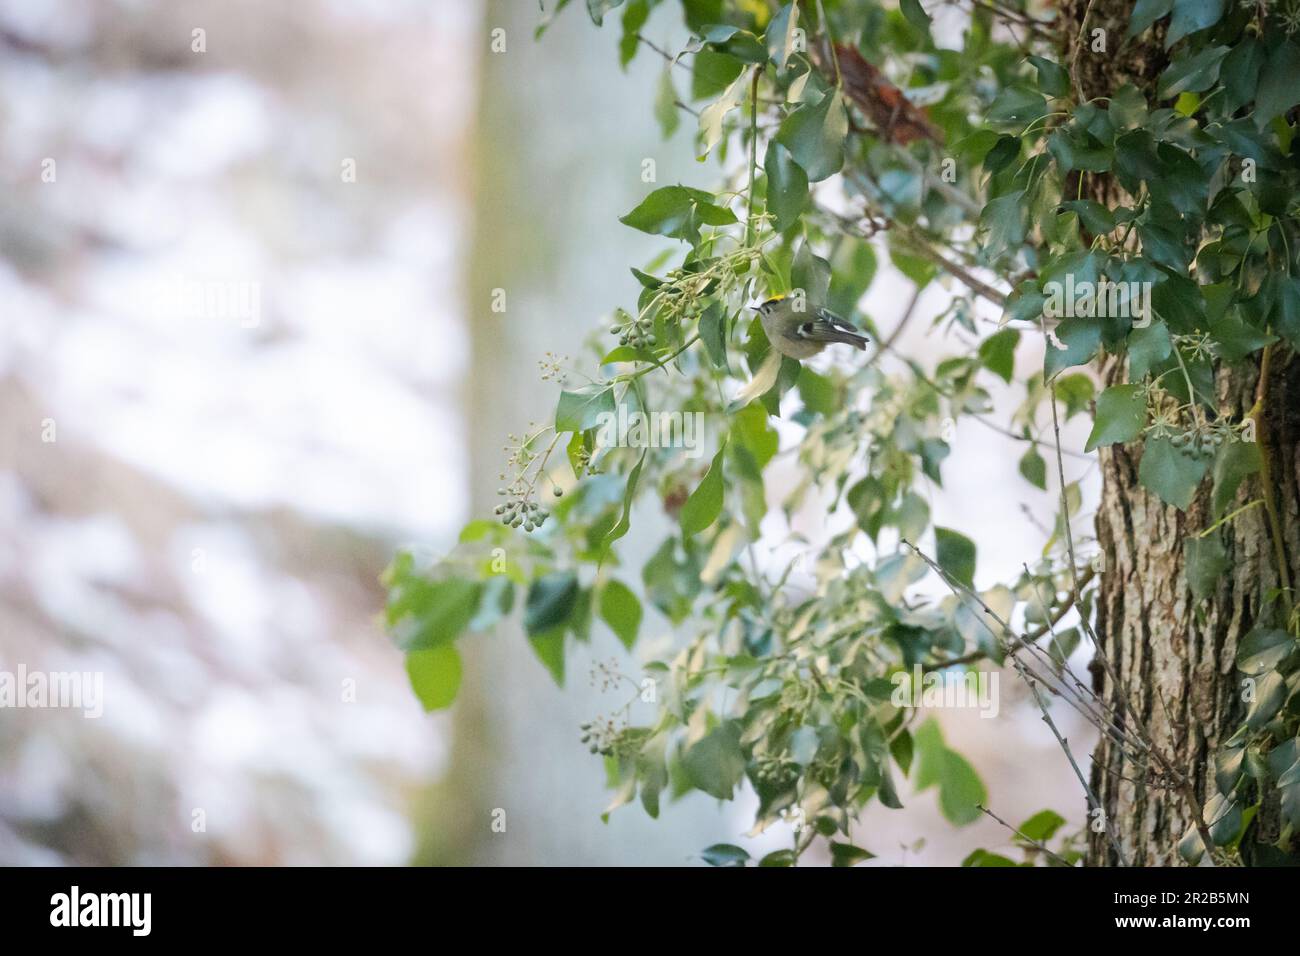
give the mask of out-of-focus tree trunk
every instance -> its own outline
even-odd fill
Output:
[[[1140,447],[1115,445],[1101,449],[1103,487],[1095,525],[1106,563],[1100,582],[1097,628],[1111,672],[1094,661],[1095,689],[1130,723],[1139,723],[1177,770],[1190,776],[1198,801],[1214,794],[1214,754],[1240,724],[1245,711],[1234,661],[1239,641],[1269,605],[1281,581],[1265,508],[1253,508],[1223,526],[1222,536],[1231,564],[1206,603],[1194,602],[1185,574],[1185,540],[1211,526],[1208,480],[1186,513],[1166,505],[1139,484]],[[1160,784],[1154,761],[1144,767],[1129,762],[1105,736],[1094,754],[1092,784],[1130,865],[1166,865],[1178,862],[1177,845],[1195,819],[1184,793]],[[1068,0],[1061,4],[1062,47],[1086,98],[1108,96],[1128,81],[1154,98],[1155,79],[1166,64],[1160,26],[1143,40],[1122,41],[1133,6],[1126,0]],[[1258,439],[1269,460],[1282,528],[1282,547],[1292,583],[1300,579],[1300,494],[1296,484],[1300,448],[1300,363],[1273,361],[1263,395]],[[1261,376],[1258,363],[1221,370],[1216,385],[1220,413],[1239,421],[1255,406]],[[1247,862],[1257,855],[1253,844],[1278,838],[1277,802],[1266,800],[1241,848]],[[1112,205],[1124,194],[1110,177],[1089,175],[1084,186],[1097,200]],[[1089,861],[1096,866],[1118,862],[1105,833],[1090,834]],[[1234,508],[1266,494],[1258,474],[1244,482]],[[1126,363],[1112,360],[1102,372],[1107,385],[1124,380]],[[1093,52],[1094,29],[1104,29],[1107,53]]]

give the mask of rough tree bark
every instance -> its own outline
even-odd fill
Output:
[[[1270,607],[1270,593],[1282,581],[1265,508],[1256,506],[1222,527],[1222,538],[1231,564],[1207,603],[1195,605],[1185,575],[1185,538],[1210,527],[1210,481],[1206,481],[1187,513],[1165,505],[1138,482],[1141,447],[1114,445],[1101,449],[1103,487],[1095,525],[1105,562],[1097,599],[1097,631],[1117,682],[1095,661],[1092,668],[1096,691],[1121,714],[1120,697],[1128,699],[1127,720],[1139,722],[1176,769],[1190,776],[1197,800],[1204,801],[1214,792],[1214,753],[1241,723],[1245,708],[1234,664],[1238,641]],[[1300,579],[1300,365],[1286,349],[1276,349],[1261,396],[1259,362],[1219,371],[1216,384],[1220,412],[1240,422],[1262,396],[1257,437],[1269,460],[1282,535],[1281,547],[1291,583]],[[1133,865],[1177,865],[1177,845],[1195,818],[1188,798],[1161,782],[1156,763],[1134,764],[1104,737],[1093,756],[1092,784],[1115,831],[1127,862]],[[1063,0],[1060,19],[1063,54],[1084,98],[1109,95],[1127,80],[1154,98],[1155,79],[1166,64],[1160,26],[1143,40],[1122,40],[1133,7],[1129,0]],[[1278,806],[1267,798],[1241,848],[1246,863],[1281,862],[1263,844],[1278,839]],[[1098,200],[1111,205],[1124,196],[1119,186],[1107,177],[1089,175],[1084,187]],[[1089,864],[1114,866],[1118,861],[1105,833],[1090,833]],[[1257,474],[1242,484],[1234,508],[1269,493]],[[1101,372],[1107,385],[1124,380],[1125,362],[1112,359]],[[1093,29],[1105,29],[1106,53],[1092,52]]]

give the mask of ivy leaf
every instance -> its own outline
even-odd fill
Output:
[[[1168,360],[1172,355],[1172,343],[1166,326],[1163,321],[1155,320],[1144,328],[1136,328],[1130,334],[1128,340],[1129,364],[1129,377],[1133,380],[1140,380],[1145,378],[1153,368]]]
[[[563,687],[565,674],[564,645],[566,630],[561,626],[547,631],[528,635],[528,640],[535,654],[551,675],[557,686]]]
[[[993,259],[1016,249],[1023,243],[1026,233],[1026,207],[1022,204],[1026,192],[1019,190],[989,201],[980,213],[980,229],[987,232],[985,251]]]
[[[1257,128],[1262,129],[1293,106],[1300,102],[1300,47],[1290,40],[1282,42],[1268,57],[1267,63],[1262,72],[1256,96],[1254,118]]]
[[[1149,27],[1157,20],[1170,13],[1173,7],[1174,0],[1137,0],[1130,21],[1126,36],[1131,38],[1141,33]]]
[[[729,209],[715,204],[712,193],[679,185],[661,187],[649,195],[633,210],[618,220],[624,224],[643,232],[696,242],[701,224],[719,226],[737,223],[736,216]]]
[[[1174,446],[1169,438],[1147,438],[1139,470],[1139,482],[1166,503],[1184,511],[1189,507],[1196,491],[1208,467],[1207,460]]]
[[[844,161],[843,144],[848,132],[847,114],[838,88],[826,92],[818,102],[801,105],[782,121],[776,139],[786,147],[810,180],[815,182],[825,179],[839,171]]]
[[[481,589],[480,582],[459,578],[450,578],[434,581],[408,576],[396,582],[391,589],[387,612],[389,626],[399,646],[407,651],[428,649],[450,643],[466,630],[478,605]]]
[[[633,504],[640,475],[647,453],[643,451],[642,455],[629,474],[624,493],[623,509],[619,520],[606,536],[601,544],[601,563],[614,543],[623,537],[630,528],[630,513]]]
[[[1072,200],[1062,203],[1059,208],[1073,212],[1078,215],[1080,223],[1094,236],[1108,234],[1116,228],[1113,214],[1109,208],[1097,202],[1090,200]]]
[[[1076,373],[1061,377],[1055,381],[1055,388],[1057,399],[1064,403],[1067,421],[1075,415],[1085,410],[1092,400],[1095,390],[1093,382],[1087,375],[1080,373]]]
[[[1054,811],[1048,809],[1041,811],[1019,825],[1015,839],[1022,845],[1027,845],[1026,840],[1043,843],[1051,838],[1066,822],[1064,818]]]
[[[727,442],[725,438],[721,443],[704,478],[699,485],[690,495],[682,508],[680,520],[683,536],[689,537],[707,528],[717,520],[722,510],[724,486],[723,469],[723,457]]]
[[[619,48],[620,58],[620,67],[626,72],[627,67],[634,58],[640,45],[638,34],[647,21],[650,11],[649,0],[631,0],[625,8],[621,23],[622,30]]]
[[[808,204],[809,190],[808,177],[802,167],[797,164],[788,149],[775,139],[770,139],[764,161],[764,168],[767,179],[767,210],[775,217],[774,228],[779,232],[783,232],[795,223]]]
[[[703,341],[711,362],[716,369],[724,370],[728,368],[726,338],[726,312],[721,302],[717,300],[712,300],[701,315],[698,325],[701,340]]]
[[[1216,520],[1226,514],[1236,495],[1241,483],[1246,477],[1259,471],[1262,465],[1261,455],[1257,442],[1230,441],[1222,445],[1216,457],[1213,474],[1212,514]]]
[[[1224,91],[1225,105],[1230,111],[1234,111],[1255,99],[1265,57],[1264,47],[1256,37],[1249,36],[1238,42],[1224,60],[1220,70],[1220,81]]]
[[[832,867],[851,867],[861,862],[875,858],[876,855],[865,849],[851,844],[832,841],[830,845],[832,861]]]
[[[955,580],[972,588],[976,563],[976,545],[971,539],[954,530],[935,526],[936,544],[936,563]]]
[[[928,38],[930,34],[931,17],[924,10],[918,0],[899,0],[899,8],[905,19],[924,36]]]
[[[1020,130],[1047,114],[1047,102],[1042,93],[1022,87],[1011,86],[1003,89],[989,106],[988,119],[991,124]]]
[[[723,136],[723,124],[727,113],[740,106],[746,96],[746,75],[742,72],[726,89],[719,98],[701,111],[699,117],[700,151],[697,155],[697,160],[703,161]]]
[[[1293,652],[1296,646],[1296,641],[1289,633],[1280,629],[1256,626],[1239,642],[1236,659],[1236,667],[1246,676],[1258,676],[1274,670],[1280,664]]]
[[[462,665],[460,656],[453,645],[448,644],[428,649],[412,651],[406,655],[406,669],[412,689],[426,711],[431,711],[448,707],[456,698],[462,679]]]
[[[1295,349],[1300,350],[1300,279],[1292,277],[1278,279],[1271,317],[1273,328],[1285,338]]]
[[[1045,378],[1049,380],[1065,368],[1085,364],[1097,354],[1101,341],[1101,324],[1094,319],[1088,318],[1063,319],[1050,334],[1045,352]]]
[[[709,865],[716,867],[744,867],[750,856],[743,848],[728,844],[715,844],[701,851],[700,857]]]
[[[1222,573],[1229,568],[1231,563],[1227,558],[1224,546],[1216,534],[1206,537],[1194,536],[1186,539],[1184,548],[1185,560],[1185,576],[1194,597],[1199,601],[1204,601],[1213,593]]]
[[[614,415],[616,410],[612,386],[593,383],[570,391],[566,390],[561,393],[555,417],[555,428],[558,433],[571,432],[582,432],[594,427],[600,422],[602,414]]]
[[[1230,51],[1228,46],[1207,47],[1193,55],[1184,55],[1177,58],[1159,78],[1157,95],[1161,100],[1174,98],[1185,92],[1202,92],[1213,86],[1219,77],[1221,63]]]
[[[929,718],[914,734],[914,741],[919,760],[916,782],[918,792],[937,785],[939,789],[940,808],[946,819],[958,826],[966,825],[980,818],[981,814],[979,807],[987,802],[987,792],[977,773],[965,759],[947,747],[938,724],[933,718]]]
[[[1040,90],[1045,94],[1052,97],[1063,97],[1068,95],[1070,86],[1068,74],[1061,66],[1054,62],[1040,56],[1029,56],[1029,62],[1033,64],[1037,72]]]
[[[790,55],[794,50],[799,14],[798,3],[792,3],[781,7],[768,23],[764,37],[769,55],[779,70],[783,70]]]
[[[1226,0],[1173,0],[1173,11],[1165,41],[1166,49],[1170,48],[1179,40],[1188,35],[1208,28],[1219,22],[1224,13]]]
[[[604,17],[606,13],[622,5],[625,0],[587,0],[587,8],[590,16],[593,22],[597,27],[602,26]]]
[[[677,94],[672,79],[670,66],[664,66],[656,92],[654,104],[654,116],[659,125],[662,137],[665,141],[670,138],[680,125],[679,110],[677,106]]]
[[[1020,338],[1019,330],[1008,328],[996,333],[981,343],[978,353],[980,359],[987,368],[1010,384],[1014,373],[1014,354]]]
[[[1033,485],[1042,490],[1046,490],[1046,462],[1035,446],[1031,446],[1021,458],[1019,464],[1019,470],[1022,476]]]
[[[1094,426],[1085,446],[1085,452],[1090,452],[1103,445],[1127,442],[1137,438],[1146,422],[1147,412],[1144,386],[1135,384],[1112,386],[1104,390],[1098,398]]]
[[[541,634],[564,625],[569,619],[577,600],[579,588],[576,572],[571,571],[549,573],[534,580],[530,585],[525,604],[524,625],[526,632],[531,636]]]
[[[640,601],[632,590],[618,580],[612,579],[605,583],[601,590],[599,602],[600,616],[611,629],[627,649],[631,650],[636,641],[643,613]]]
[[[723,801],[732,799],[735,787],[742,779],[745,765],[744,756],[740,746],[740,724],[732,719],[720,724],[685,751],[682,758],[683,768],[692,786]]]

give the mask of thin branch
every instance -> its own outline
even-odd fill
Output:
[[[982,805],[977,805],[980,810],[1020,838],[1033,846],[1063,866],[1073,868],[1073,865],[1057,854],[1039,841],[1028,836],[1018,829],[1012,826],[996,814]]]

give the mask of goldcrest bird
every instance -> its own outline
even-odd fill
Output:
[[[778,296],[764,302],[757,307],[763,327],[774,349],[786,356],[801,360],[817,354],[829,343],[844,343],[865,350],[868,339],[853,326],[826,308],[815,308],[810,311],[796,311],[793,299],[783,296]]]

